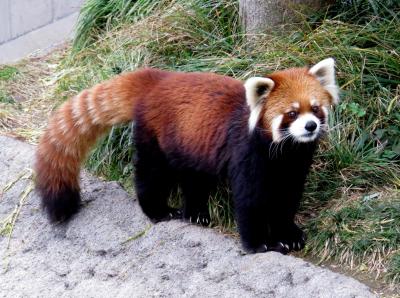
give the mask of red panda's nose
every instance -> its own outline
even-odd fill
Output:
[[[317,123],[313,121],[308,121],[305,126],[305,129],[310,132],[313,132],[317,127]]]

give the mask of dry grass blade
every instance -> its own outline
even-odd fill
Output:
[[[8,251],[10,246],[12,234],[14,230],[15,225],[21,211],[29,195],[34,189],[33,174],[33,169],[26,169],[18,175],[15,179],[11,181],[3,188],[2,193],[3,194],[9,190],[18,182],[24,180],[29,180],[29,181],[25,188],[21,193],[19,197],[19,200],[14,209],[8,216],[1,220],[0,225],[0,236],[4,236],[8,237],[7,245],[5,250]],[[6,260],[8,256],[3,257],[6,262],[4,268],[6,272],[8,268],[9,261]]]

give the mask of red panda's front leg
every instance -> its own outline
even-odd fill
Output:
[[[234,199],[236,220],[239,232],[244,249],[250,253],[257,253],[261,252],[274,251],[286,254],[293,249],[297,250],[303,248],[305,239],[301,230],[290,219],[286,218],[285,213],[270,202],[274,198],[261,183],[262,179],[251,180],[251,174],[247,175],[242,174],[235,175],[231,182]],[[275,217],[281,217],[278,221]],[[292,242],[296,243],[292,247]]]
[[[306,239],[306,234],[295,224],[294,219],[299,207],[302,196],[307,175],[312,161],[312,157],[315,149],[315,144],[309,144],[297,145],[293,151],[293,144],[287,144],[287,147],[282,148],[281,156],[268,160],[266,185],[266,190],[265,197],[268,201],[268,219],[269,231],[267,244],[272,251],[274,246],[280,247],[282,243],[289,252],[293,250],[297,251],[304,248]]]
[[[233,163],[229,169],[229,178],[234,200],[235,216],[242,244],[245,250],[250,253],[266,252],[268,250],[267,243],[268,226],[267,223],[266,202],[263,200],[264,192],[262,180],[259,175],[262,175],[263,171],[260,166],[260,160],[258,160],[256,154],[249,155],[243,154],[234,155]]]
[[[240,235],[242,244],[245,250],[250,253],[257,253],[266,252],[268,249],[265,239],[266,232],[265,224],[262,219],[262,208],[261,208],[255,204],[253,205],[241,204],[240,195],[236,201],[235,199],[235,209],[237,225],[239,230]]]
[[[286,165],[281,162],[277,164],[271,162],[263,153],[265,150],[260,149],[255,146],[250,145],[243,148],[237,147],[237,151],[232,155],[232,163],[229,169],[229,177],[234,199],[236,219],[243,246],[247,252],[253,253],[271,251],[275,251],[286,254],[292,250],[299,250],[303,248],[305,243],[305,235],[294,223],[294,216],[297,210],[298,203],[301,197],[303,178],[299,183],[295,183],[297,187],[285,185]]]
[[[169,206],[168,201],[170,194],[177,185],[177,180],[175,171],[169,166],[164,154],[160,149],[156,139],[146,129],[142,124],[140,120],[136,121],[134,137],[135,146],[134,165],[134,176],[136,192],[138,200],[143,212],[154,222],[164,221],[167,220],[181,218],[182,214],[180,210]]]

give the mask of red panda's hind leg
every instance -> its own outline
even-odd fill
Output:
[[[135,162],[135,186],[138,199],[143,212],[154,222],[158,222],[173,219],[181,218],[181,210],[168,206],[168,199],[174,187],[169,176],[169,173],[159,168],[160,167],[155,168],[153,164],[139,162]]]
[[[168,206],[168,200],[171,193],[177,186],[176,176],[173,170],[169,167],[163,152],[161,152],[155,139],[149,140],[147,136],[141,138],[143,131],[136,130],[135,137],[135,152],[134,165],[135,171],[134,175],[135,181],[135,187],[138,200],[143,212],[154,222],[164,221],[166,220],[182,218],[181,210]]]

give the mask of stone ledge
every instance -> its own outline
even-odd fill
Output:
[[[365,298],[376,297],[365,285],[351,278],[314,265],[293,256],[286,256],[273,252],[244,256],[238,241],[213,229],[204,228],[176,220],[152,225],[141,211],[138,202],[115,182],[105,182],[84,173],[82,179],[83,208],[68,224],[50,225],[40,210],[39,197],[33,192],[26,198],[18,216],[8,248],[8,237],[0,237],[0,254],[7,270],[0,270],[0,292],[3,297],[271,297],[306,297]],[[20,202],[22,193],[33,182],[27,178],[14,181],[32,166],[35,147],[0,135],[0,191],[11,182],[16,182],[0,196],[0,222],[6,218]]]
[[[0,64],[12,63],[17,61],[36,51],[40,50],[43,54],[49,51],[53,46],[61,43],[73,37],[74,33],[74,29],[79,13],[77,12],[64,18],[26,34],[20,37],[0,45]]]

